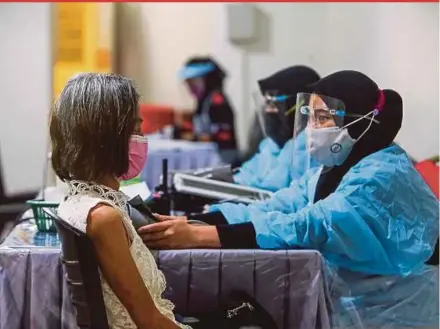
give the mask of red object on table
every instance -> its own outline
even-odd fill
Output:
[[[415,164],[416,171],[417,170],[418,171],[437,197],[438,199],[439,197],[439,165],[430,160],[426,160]]]
[[[149,134],[155,132],[159,130],[165,126],[174,124],[174,108],[167,106],[163,105],[141,104],[140,107],[140,115],[143,121],[141,125],[141,130],[143,134]]]

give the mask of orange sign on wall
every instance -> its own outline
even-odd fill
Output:
[[[109,3],[55,3],[54,18],[54,55],[55,59],[54,66],[54,95],[57,97],[68,80],[74,75],[81,72],[110,72],[112,68],[113,38],[113,4]]]

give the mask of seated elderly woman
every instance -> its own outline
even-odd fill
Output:
[[[118,75],[89,73],[78,75],[69,81],[63,90],[51,114],[50,133],[52,144],[52,163],[57,176],[68,184],[69,190],[67,197],[59,206],[58,213],[63,220],[89,236],[95,248],[100,271],[103,296],[110,329],[164,329],[191,328],[176,320],[173,310],[173,304],[162,297],[166,284],[164,276],[157,266],[154,257],[138,235],[128,214],[127,198],[119,189],[119,180],[132,178],[138,175],[146,156],[146,139],[139,135],[139,119],[138,106],[139,96],[131,81]],[[199,321],[196,328],[213,328],[212,324]],[[223,318],[219,317],[217,322],[221,327]],[[252,299],[245,303],[254,303]],[[248,307],[252,312],[255,308]],[[232,328],[226,324],[225,328]]]
[[[298,181],[288,188],[280,190],[269,200],[246,206],[242,204],[224,204],[212,206],[210,213],[191,217],[212,225],[204,226],[190,226],[185,217],[158,216],[162,222],[143,227],[139,231],[146,245],[155,248],[186,248],[209,247],[214,248],[315,249],[320,251],[330,266],[340,271],[349,271],[365,275],[404,276],[422,271],[425,263],[432,254],[438,235],[438,216],[439,202],[413,166],[405,151],[393,143],[402,123],[402,100],[398,93],[391,90],[380,90],[372,80],[363,74],[355,71],[342,71],[327,76],[312,86],[312,94],[298,94],[295,135],[305,131],[307,138],[307,153],[322,166],[311,169]],[[438,311],[434,302],[432,307],[420,322],[430,325],[438,320]],[[394,322],[399,322],[401,317],[407,319],[413,312],[401,309]],[[435,285],[426,291],[425,299],[436,300],[428,297],[437,292]],[[402,297],[392,302],[400,305]],[[361,297],[354,302],[366,302]],[[376,303],[382,303],[376,296]],[[389,316],[396,314],[388,311]]]

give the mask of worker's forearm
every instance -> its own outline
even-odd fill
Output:
[[[203,248],[220,248],[221,246],[220,240],[218,235],[217,228],[214,226],[194,226],[195,231],[197,240],[197,246]]]

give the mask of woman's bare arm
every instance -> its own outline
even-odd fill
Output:
[[[153,300],[140,275],[130,253],[129,246],[129,241],[119,212],[110,206],[104,205],[99,205],[89,213],[87,229],[87,233],[94,243],[100,268],[105,278],[116,295],[125,307],[136,325],[140,329],[175,329],[179,328],[175,323],[159,312],[155,305]]]

